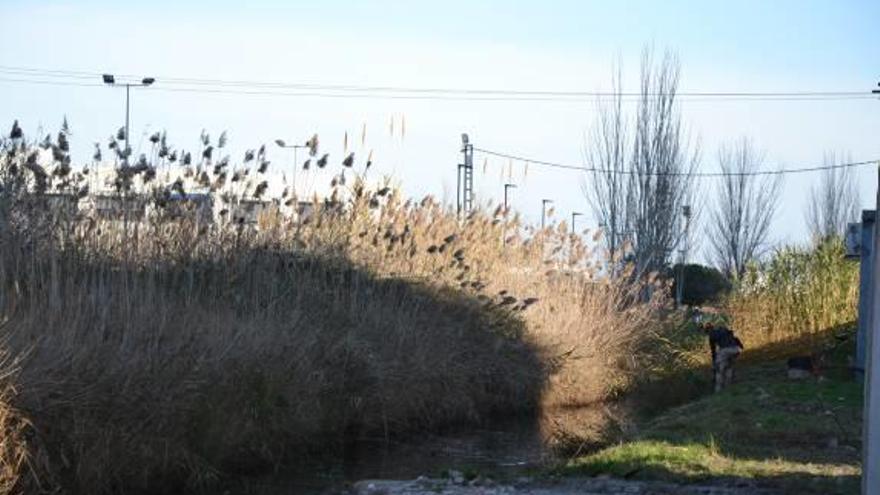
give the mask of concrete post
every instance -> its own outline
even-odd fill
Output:
[[[880,335],[877,328],[880,319],[874,317],[880,310],[880,292],[875,285],[880,281],[880,263],[873,263],[871,274],[872,292],[871,296],[873,308],[866,336],[866,340],[865,397],[863,421],[863,459],[862,491],[863,495],[880,495]],[[875,235],[871,243],[874,253],[880,252],[880,236]],[[878,182],[877,205],[880,208],[880,168],[878,168]]]
[[[861,240],[859,248],[860,266],[860,280],[858,310],[858,327],[856,339],[856,353],[853,365],[855,378],[860,381],[864,379],[866,348],[866,337],[869,332],[873,303],[873,285],[870,278],[873,272],[874,252],[873,242],[875,230],[874,226],[876,214],[875,210],[863,210],[861,226]]]

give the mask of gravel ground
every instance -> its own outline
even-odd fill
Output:
[[[620,494],[643,495],[748,495],[757,494],[770,495],[774,492],[759,489],[755,486],[746,484],[733,486],[697,485],[680,485],[658,482],[647,482],[620,480],[605,478],[567,478],[556,481],[538,481],[526,478],[522,478],[514,482],[497,483],[490,479],[480,478],[466,482],[460,473],[452,472],[449,478],[439,479],[432,479],[424,477],[408,481],[368,480],[357,482],[344,493],[352,495],[555,495],[603,495]]]

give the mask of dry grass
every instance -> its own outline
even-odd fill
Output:
[[[60,486],[77,492],[164,491],[209,487],[225,475],[282,465],[313,449],[334,451],[364,434],[392,434],[460,422],[483,422],[493,415],[536,410],[550,411],[600,401],[629,382],[633,366],[627,359],[640,332],[653,321],[662,301],[634,304],[633,289],[596,275],[596,258],[580,237],[568,236],[564,223],[555,230],[531,232],[503,211],[483,209],[462,220],[432,198],[405,202],[394,188],[369,189],[359,178],[337,189],[334,201],[315,201],[313,214],[300,220],[270,208],[253,227],[233,221],[203,222],[194,214],[171,220],[158,214],[142,221],[108,220],[49,207],[40,191],[78,191],[86,180],[71,170],[65,149],[50,143],[54,157],[48,161],[20,139],[4,141],[0,163],[0,316],[6,323],[3,348],[18,359],[17,373],[1,380],[11,392],[0,405],[5,434],[0,471],[7,492],[48,490]],[[204,162],[177,185],[148,182],[154,166],[118,168],[118,191],[151,192],[153,198],[167,197],[163,191],[209,185],[214,198],[229,206],[257,191],[219,180],[227,172]],[[262,167],[259,159],[244,166]]]
[[[27,433],[30,429],[30,424],[22,415],[12,403],[16,392],[7,384],[7,388],[0,396],[0,493],[10,493],[18,486],[21,478],[27,469],[35,467],[30,463],[36,462],[35,458],[29,457],[28,442],[26,438]]]

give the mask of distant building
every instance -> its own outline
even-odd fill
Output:
[[[295,214],[298,221],[303,221],[307,220],[313,216],[314,212],[314,203],[310,201],[298,201],[296,207]]]
[[[44,211],[50,211],[55,214],[74,216],[79,212],[79,201],[76,195],[68,193],[42,193],[30,196],[29,200],[32,205]]]
[[[151,182],[143,183],[141,176],[134,177],[129,192],[122,194],[114,188],[118,170],[111,162],[90,167],[87,179],[89,194],[81,198],[72,193],[49,193],[32,196],[50,210],[87,215],[96,219],[134,221],[159,218],[175,219],[194,213],[202,223],[231,222],[259,226],[261,215],[277,215],[290,221],[306,222],[319,211],[328,214],[344,211],[352,190],[344,186],[333,186],[337,175],[324,171],[311,171],[313,181],[300,180],[296,184],[288,183],[283,174],[270,171],[258,177],[265,186],[259,199],[249,194],[253,183],[227,183],[225,187],[213,190],[197,179],[197,172],[190,167],[160,167],[157,177]],[[373,186],[376,191],[387,184],[377,182]]]
[[[167,219],[178,219],[190,216],[194,216],[200,223],[213,223],[215,219],[215,204],[213,196],[207,193],[191,193],[181,194],[177,192],[173,192],[168,197],[158,198],[150,200],[146,207],[148,217],[156,217]]]
[[[111,220],[140,220],[145,217],[147,200],[143,197],[139,195],[90,195],[83,200],[80,205],[81,209],[92,214],[98,219]]]
[[[278,203],[270,200],[246,199],[238,199],[232,204],[230,209],[232,213],[231,217],[234,222],[250,225],[256,225],[262,215],[275,211],[279,211]]]

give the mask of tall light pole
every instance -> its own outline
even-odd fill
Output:
[[[685,272],[685,266],[687,261],[689,246],[689,234],[691,214],[691,207],[685,204],[682,208],[682,213],[685,221],[684,238],[684,243],[681,252],[681,257],[679,271],[679,279],[676,288],[676,305],[681,306],[683,299]]]
[[[462,133],[461,137],[462,143],[461,153],[463,154],[463,163],[458,163],[457,174],[457,212],[460,216],[463,211],[465,215],[470,212],[473,206],[473,158],[474,146],[470,143],[468,134]]]
[[[129,128],[130,118],[130,89],[132,86],[137,87],[146,87],[151,85],[155,82],[155,78],[151,77],[145,77],[140,82],[134,83],[117,83],[113,74],[103,74],[102,79],[104,83],[110,86],[124,86],[126,90],[126,106],[125,129],[126,155],[130,154]]]
[[[579,212],[572,212],[571,215],[571,233],[574,235],[576,233],[576,229],[575,224],[577,215],[578,216],[582,216],[583,214]]]
[[[552,204],[554,200],[548,199],[542,199],[542,213],[541,226],[542,230],[545,228],[546,224],[546,205],[548,204]]]
[[[514,184],[506,183],[504,185],[504,212],[506,216],[509,209],[508,198],[508,193],[509,189],[518,187]]]
[[[293,168],[292,179],[294,186],[294,194],[295,192],[295,178],[298,165],[297,154],[297,149],[302,149],[309,148],[308,144],[299,145],[297,144],[287,145],[285,141],[281,139],[276,139],[275,142],[279,147],[286,149],[293,149],[294,153],[294,164]]]

